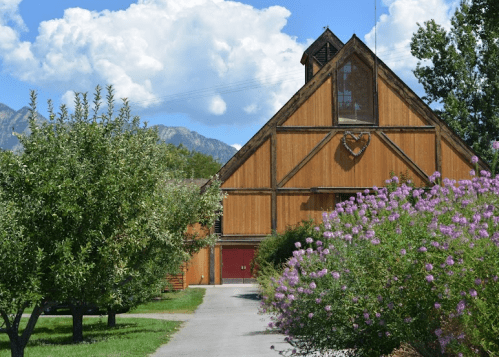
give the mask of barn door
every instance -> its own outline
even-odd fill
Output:
[[[222,252],[222,284],[239,283],[251,283],[256,281],[251,274],[250,263],[254,256],[254,247],[244,247],[223,247]]]

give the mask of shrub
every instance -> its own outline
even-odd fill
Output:
[[[262,295],[272,294],[271,283],[282,274],[286,262],[293,256],[293,252],[296,248],[295,243],[305,244],[307,237],[320,238],[320,231],[315,229],[316,225],[312,219],[308,220],[304,220],[300,223],[294,226],[288,226],[283,234],[275,232],[271,235],[267,236],[260,244],[254,258],[251,263],[251,268],[255,275],[262,291]]]
[[[475,356],[487,352],[492,356],[499,356],[499,345],[497,330],[499,316],[496,307],[499,302],[499,233],[497,227],[499,220],[499,176],[492,180],[489,173],[482,171],[482,176],[458,182],[444,179],[443,186],[435,185],[427,192],[403,184],[390,193],[387,188],[373,188],[374,194],[358,194],[356,200],[339,203],[333,212],[324,216],[324,224],[320,227],[321,238],[306,239],[306,244],[296,249],[279,279],[272,283],[273,295],[266,295],[261,308],[273,310],[273,322],[270,326],[282,330],[298,355],[318,351],[348,349],[357,356],[378,356],[389,353],[403,342],[408,343],[424,356],[442,356],[446,355]],[[435,173],[431,178],[433,182],[438,182],[439,173]]]
[[[318,229],[316,231],[316,225],[312,219],[308,220],[303,220],[301,223],[294,226],[289,226],[283,234],[275,232],[271,235],[266,237],[260,244],[257,252],[253,261],[253,265],[262,268],[269,266],[277,270],[283,270],[285,263],[293,256],[293,252],[296,248],[295,244],[298,242],[305,245],[307,237],[320,237],[320,233]],[[257,272],[258,275],[262,274],[265,270],[259,269]]]

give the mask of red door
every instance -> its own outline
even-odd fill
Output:
[[[222,278],[223,283],[248,283],[253,281],[253,277],[251,274],[250,263],[254,256],[255,251],[253,247],[242,247],[223,247],[222,252]]]

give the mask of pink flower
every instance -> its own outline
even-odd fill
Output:
[[[309,237],[307,238],[306,239],[306,243],[311,244],[313,241],[314,240],[310,237]]]
[[[428,275],[424,278],[429,282],[432,282],[434,279],[433,275]]]
[[[492,147],[493,145],[493,149],[498,150],[499,148],[499,141],[495,141],[494,143],[493,141]]]
[[[337,272],[332,272],[331,275],[332,275],[335,280],[336,278],[336,280],[340,278],[340,274]]]
[[[295,242],[295,246],[296,248],[300,248],[301,247],[301,243],[299,242]]]
[[[452,266],[454,263],[453,257],[452,256],[448,256],[445,262],[447,265]]]
[[[476,164],[478,161],[478,157],[477,156],[473,156],[471,159],[471,163]]]

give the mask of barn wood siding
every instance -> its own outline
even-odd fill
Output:
[[[267,188],[271,187],[270,164],[270,140],[266,140],[229,178],[222,184],[222,188],[229,188],[233,187],[242,188],[260,188],[264,187]]]
[[[441,171],[442,178],[447,178],[457,180],[468,179],[472,176],[469,175],[470,170],[475,168],[470,162],[467,162],[465,158],[453,147],[450,144],[446,138],[442,136],[441,140],[442,154],[442,173]]]
[[[202,248],[198,253],[194,254],[190,261],[187,264],[187,271],[186,278],[188,285],[199,285],[197,284],[208,285],[209,283],[209,267],[210,247]]]
[[[313,219],[318,223],[322,221],[322,213],[326,210],[330,210],[334,207],[335,201],[335,194],[277,194],[277,206],[278,210],[277,227],[278,232],[284,232],[286,227],[289,226],[295,225],[303,220]]]
[[[332,126],[331,91],[331,78],[328,78],[288,119],[284,122],[283,126]]]
[[[223,229],[223,234],[271,234],[271,193],[267,193],[230,193],[223,201],[224,210]]]
[[[410,168],[406,164],[399,155],[390,148],[373,132],[371,135],[371,142],[362,155],[354,157],[345,149],[341,141],[343,133],[337,134],[289,181],[286,183],[285,187],[364,187],[383,186],[391,171],[396,173],[408,171],[417,186],[423,185],[423,178]]]
[[[281,181],[284,176],[290,171],[315,147],[327,134],[323,133],[305,133],[277,133],[277,164],[276,162],[277,169],[277,182]]]
[[[186,288],[191,284],[198,284],[199,279],[201,275],[203,275],[206,268],[205,265],[205,261],[200,260],[199,254],[201,254],[202,259],[202,250],[200,253],[194,255],[189,262],[187,262],[183,265],[181,269],[181,273],[174,275],[168,275],[166,278],[169,283],[170,283],[174,290],[182,290]],[[198,234],[197,240],[207,236],[211,232],[207,228],[198,223],[196,223],[187,227],[187,234],[189,235]],[[194,264],[194,268],[189,270],[189,268]],[[200,269],[203,272],[199,273]]]
[[[383,79],[379,78],[378,81],[378,94],[379,116],[379,126],[422,126],[429,124],[419,115],[414,111],[410,109],[409,105],[394,91],[389,86]]]
[[[186,264],[184,264],[181,269],[180,273],[176,275],[168,275],[165,279],[169,282],[165,286],[164,290],[171,290],[169,289],[178,290],[183,290],[187,288],[188,287],[188,283],[186,277],[187,270],[186,268]]]
[[[401,132],[399,133],[386,133],[386,135],[410,157],[427,175],[432,175],[437,170],[436,166],[435,137],[435,133],[415,132]],[[394,172],[398,175],[400,172]]]
[[[223,247],[219,244],[214,247],[215,259],[214,265],[215,271],[215,284],[217,285],[222,284],[221,269],[222,263],[221,259],[222,259],[221,251]]]

